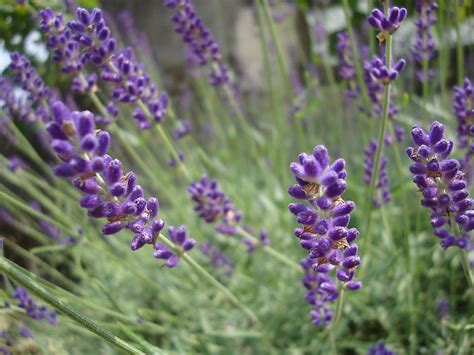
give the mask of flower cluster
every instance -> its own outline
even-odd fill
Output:
[[[388,12],[388,16],[385,16],[383,12],[378,9],[374,9],[371,14],[368,18],[368,22],[372,27],[380,32],[377,37],[380,42],[384,42],[385,38],[390,35],[394,33],[399,28],[401,24],[405,19],[407,15],[407,9],[405,8],[391,7]]]
[[[46,121],[48,114],[48,110],[47,106],[50,95],[50,90],[45,85],[42,79],[36,72],[27,58],[17,52],[14,52],[10,54],[11,62],[9,68],[13,74],[16,82],[20,84],[23,90],[27,93],[30,100],[36,102],[37,104],[35,111],[28,105],[23,105],[23,102],[14,96],[15,94],[11,91],[7,91],[1,95],[6,97],[6,103],[12,114],[16,114],[20,118],[25,119],[29,122],[39,120]],[[10,84],[7,79],[2,79],[1,86],[6,89]]]
[[[134,109],[133,116],[141,129],[151,128],[150,118],[157,122],[161,122],[166,113],[169,102],[169,98],[166,92],[158,92],[156,85],[151,80],[145,70],[144,66],[136,60],[131,49],[128,48],[124,50],[118,51],[111,61],[110,65],[103,69],[101,74],[101,78],[112,86],[112,95],[115,100],[124,103],[137,103],[138,105]]]
[[[421,204],[430,209],[431,224],[434,229],[434,234],[441,239],[440,244],[443,248],[454,246],[466,249],[469,239],[468,232],[474,229],[474,217],[473,200],[469,198],[469,194],[463,174],[460,170],[460,162],[454,159],[449,159],[453,146],[453,142],[444,138],[445,126],[435,120],[427,134],[418,124],[413,126],[411,133],[415,147],[407,147],[407,154],[414,163],[409,167],[414,176],[413,180],[422,194]]]
[[[106,153],[111,143],[109,132],[95,128],[96,119],[90,111],[76,111],[72,112],[60,100],[50,100],[48,113],[45,128],[50,138],[50,148],[61,162],[53,168],[55,175],[59,177],[72,180],[73,186],[84,194],[80,201],[80,206],[86,209],[89,217],[99,219],[103,218],[108,221],[102,228],[102,235],[113,235],[126,228],[135,235],[130,244],[131,250],[136,250],[147,244],[152,244],[157,252],[161,247],[157,241],[159,235],[165,224],[163,220],[157,218],[159,204],[156,198],[145,199],[143,189],[136,182],[136,176],[133,172],[123,173],[122,164],[118,159],[114,159]],[[179,254],[192,248],[195,243],[181,243],[181,234],[172,238],[172,242],[186,250],[179,251],[177,246],[175,252]],[[169,261],[168,266],[177,265],[173,261]],[[29,94],[33,102],[36,98]],[[78,17],[82,12],[78,8]]]
[[[72,30],[64,22],[62,14],[54,13],[50,7],[39,11],[40,23],[40,28],[47,37],[47,47],[52,53],[52,60],[60,63],[61,69],[64,73],[71,73],[80,71],[84,66],[86,57],[81,57],[80,43],[76,40]]]
[[[300,262],[304,272],[304,275],[301,281],[307,291],[305,297],[306,302],[311,305],[312,309],[310,313],[312,319],[312,323],[316,326],[325,326],[329,324],[333,318],[334,312],[328,304],[328,302],[334,301],[338,296],[338,290],[331,277],[326,274],[314,271],[311,265],[311,262],[307,257]]]
[[[341,196],[346,191],[346,174],[344,159],[338,159],[331,164],[327,150],[324,146],[320,145],[315,147],[312,154],[303,153],[299,155],[299,162],[293,162],[290,166],[291,171],[295,175],[297,183],[289,187],[288,192],[294,198],[308,201],[309,205],[298,203],[290,203],[289,208],[290,212],[295,215],[297,220],[302,226],[295,229],[295,236],[299,238],[301,247],[308,251],[308,262],[317,273],[328,275],[331,270],[336,269],[336,277],[348,290],[358,290],[361,286],[361,282],[354,279],[355,271],[360,264],[360,258],[357,254],[358,248],[354,242],[360,232],[355,228],[347,228],[350,220],[350,214],[355,207],[354,201],[344,201]],[[324,280],[319,287],[325,286],[328,282]]]
[[[376,345],[372,346],[368,349],[367,355],[394,355],[395,353],[394,351],[389,348],[386,347],[383,341],[379,341]]]
[[[98,78],[96,73],[91,73],[93,74],[88,75],[83,78],[81,78],[77,77],[73,79],[72,86],[72,90],[75,92],[83,94],[88,94],[97,91],[97,80]]]
[[[346,31],[337,34],[337,52],[339,59],[339,75],[342,79],[348,83],[348,87],[345,92],[346,97],[350,99],[357,97],[358,93],[358,89],[356,81],[356,73],[353,59],[351,46],[348,35]]]
[[[225,276],[230,276],[234,268],[234,262],[228,257],[222,253],[219,249],[214,246],[209,242],[204,242],[206,243],[201,244],[199,248],[203,254],[207,257],[211,265],[217,268],[220,268]]]
[[[111,32],[106,24],[101,10],[96,8],[91,11],[79,7],[76,12],[76,19],[65,24],[61,14],[56,14],[48,7],[40,12],[41,21],[40,26],[47,37],[47,46],[53,53],[53,60],[60,62],[63,72],[79,74],[73,81],[73,89],[78,92],[85,93],[90,93],[95,91],[97,79],[95,75],[79,75],[86,64],[91,63],[100,68],[100,78],[109,83],[112,88],[112,101],[133,104],[134,108],[133,115],[139,127],[143,129],[151,127],[150,119],[158,122],[162,120],[166,112],[169,100],[166,92],[159,92],[156,86],[146,72],[143,65],[136,60],[130,48],[118,50],[116,39],[111,36]],[[116,109],[107,111],[110,116],[116,116]],[[110,102],[107,108],[111,107]]]
[[[213,85],[221,85],[230,82],[227,66],[221,62],[222,56],[220,50],[219,45],[215,39],[199,17],[191,0],[165,0],[165,6],[176,11],[171,19],[175,26],[176,32],[181,35],[182,39],[189,47],[193,55],[199,62],[201,66],[210,64],[212,68],[209,75],[210,81]]]
[[[387,159],[383,155],[380,164],[380,169],[378,173],[378,180],[376,184],[376,188],[379,193],[380,197],[375,197],[373,202],[376,207],[379,207],[389,202],[390,200],[390,193],[388,176],[387,171]],[[370,184],[373,172],[375,155],[378,145],[376,139],[371,139],[370,143],[364,150],[364,182],[368,185]]]
[[[43,99],[47,99],[49,94],[49,89],[45,85],[43,81],[33,68],[30,61],[24,56],[17,52],[13,52],[10,56],[11,60],[9,67],[10,71],[15,75],[16,81],[20,83],[22,87],[29,95],[32,100],[39,101]]]
[[[453,110],[458,120],[457,125],[457,129],[459,144],[459,148],[464,148],[469,147],[469,149],[474,155],[474,139],[473,141],[474,133],[474,86],[468,78],[465,78],[463,86],[455,86],[454,91]]]
[[[385,85],[396,79],[399,73],[405,67],[405,62],[403,59],[399,60],[396,66],[390,69],[389,69],[384,65],[384,61],[379,56],[374,55],[371,60],[364,61],[363,69],[364,71],[364,79],[367,89],[369,98],[373,104],[373,111],[375,115],[381,117],[383,113],[383,97]],[[390,99],[388,116],[392,121],[399,111],[395,104],[395,100]]]
[[[433,60],[435,56],[435,44],[433,34],[431,28],[436,22],[437,20],[435,11],[438,7],[437,3],[432,0],[416,0],[416,10],[419,16],[415,22],[416,28],[416,38],[412,50],[416,62],[421,66],[423,66],[425,62],[429,62]],[[418,70],[417,75],[420,81],[426,81],[432,79],[436,73],[432,70],[430,70],[426,73],[427,77],[425,79],[423,70]]]
[[[155,250],[154,255],[155,258],[167,260],[164,265],[171,268],[177,265],[181,254],[192,249],[197,242],[193,239],[189,238],[187,234],[186,227],[183,225],[177,227],[170,226],[168,230],[169,236],[175,247],[173,251],[164,244],[160,243],[156,243],[154,246]]]
[[[373,59],[370,63],[370,66],[368,66],[369,73],[379,82],[384,85],[388,85],[390,82],[395,80],[406,65],[406,61],[404,59],[400,59],[395,65],[389,68],[385,65],[383,60],[375,55]]]
[[[467,180],[470,182],[472,175],[471,158],[474,154],[474,86],[468,78],[465,78],[463,86],[455,86],[454,90],[453,111],[457,118],[457,131],[459,146],[460,148],[465,149],[465,156],[462,161],[463,169],[467,176]]]
[[[28,101],[23,99],[16,94],[12,83],[8,78],[2,76],[0,79],[0,100],[2,101],[3,107],[2,107],[6,112],[8,117],[2,115],[1,122],[0,134],[13,142],[14,138],[13,134],[9,134],[9,130],[7,121],[10,117],[18,119],[25,122],[35,122],[46,118],[44,106],[40,106],[39,115],[36,115],[35,111]]]
[[[124,174],[122,167],[122,163],[106,154],[111,141],[108,132],[95,129],[94,118],[90,111],[78,112],[71,112],[61,101],[57,101],[52,104],[52,120],[46,127],[52,139],[51,144],[52,149],[63,162],[53,168],[57,176],[74,180],[72,185],[86,195],[79,200],[82,207],[88,210],[88,215],[92,218],[104,218],[108,221],[102,228],[102,235],[113,235],[124,229],[130,230],[135,235],[130,244],[131,250],[136,250],[147,244],[153,244],[156,250],[155,257],[168,259],[167,266],[175,266],[178,259],[168,260],[171,256],[166,258],[160,252],[163,248],[156,242],[160,232],[164,227],[164,221],[157,218],[159,206],[158,200],[153,197],[146,200],[142,188],[136,182],[136,175],[132,172]],[[193,247],[182,240],[182,232],[171,238],[173,242],[182,246],[185,252]],[[170,234],[175,230],[170,226]]]
[[[217,180],[208,178],[207,176],[203,176],[200,180],[191,184],[188,189],[192,200],[195,202],[195,206],[194,210],[198,213],[199,217],[208,223],[213,223],[217,221],[223,222],[215,229],[219,232],[225,234],[236,234],[236,226],[241,220],[241,214],[235,207],[230,200],[220,188]]]
[[[18,286],[17,286],[13,292],[12,297],[18,300],[17,306],[24,309],[27,315],[33,319],[38,320],[47,319],[51,325],[56,325],[57,321],[55,312],[50,310],[46,307],[37,305],[35,301],[31,297],[29,293],[24,289]]]

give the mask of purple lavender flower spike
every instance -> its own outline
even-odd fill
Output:
[[[394,351],[389,348],[386,347],[383,341],[379,341],[376,345],[373,346],[368,349],[367,355],[394,355],[395,353]]]
[[[51,91],[44,83],[31,64],[28,58],[16,52],[10,54],[11,62],[8,69],[13,73],[15,81],[20,84],[22,88],[28,95],[29,102],[26,104],[17,98],[13,90],[11,83],[5,78],[0,78],[0,91],[3,91],[0,96],[5,102],[7,108],[12,116],[17,117],[28,122],[32,122],[40,120],[46,123],[48,115],[48,102],[51,97]]]
[[[466,175],[466,181],[471,184],[472,176],[472,157],[474,154],[474,86],[468,78],[465,78],[463,86],[455,86],[454,88],[453,111],[457,118],[457,131],[459,147],[464,150],[464,156],[461,162],[463,171]]]
[[[329,325],[334,316],[334,312],[328,304],[338,298],[338,293],[332,279],[328,274],[315,271],[312,267],[310,259],[304,259],[300,262],[305,273],[301,281],[303,285],[307,290],[305,297],[306,302],[312,307],[310,313],[313,324],[318,327]]]
[[[337,52],[339,59],[339,75],[343,80],[347,82],[348,87],[345,91],[345,97],[349,99],[353,99],[357,97],[359,89],[357,85],[356,78],[356,72],[352,55],[352,50],[350,44],[349,37],[346,31],[337,34]]]
[[[17,306],[24,309],[27,315],[31,318],[35,320],[40,320],[44,319],[48,320],[49,324],[54,326],[57,322],[56,317],[56,312],[48,310],[45,306],[41,306],[37,305],[35,301],[31,297],[29,293],[24,289],[18,286],[17,286],[13,292],[12,297],[18,300]]]
[[[388,16],[385,16],[383,12],[378,9],[374,9],[371,14],[368,18],[368,22],[372,27],[380,32],[377,36],[380,43],[385,41],[386,36],[391,35],[400,27],[401,23],[405,20],[407,13],[407,9],[405,8],[391,7],[388,12]]]
[[[387,171],[387,159],[383,156],[382,156],[380,165],[380,169],[378,173],[378,180],[376,186],[378,196],[374,197],[374,201],[373,202],[376,207],[379,207],[389,202],[390,200],[390,193],[388,176]],[[364,150],[364,183],[369,186],[373,173],[375,153],[378,145],[376,140],[373,138],[368,146]]]
[[[33,68],[30,62],[26,57],[16,52],[10,54],[11,62],[9,68],[11,72],[15,75],[16,80],[20,83],[22,87],[30,96],[31,100],[39,101],[43,99],[47,99],[49,93],[49,89],[45,85],[43,81]]]
[[[215,179],[210,180],[207,176],[203,176],[200,180],[191,184],[188,189],[191,198],[195,203],[194,209],[202,219],[208,223],[213,223],[219,221],[223,222],[216,229],[217,231],[226,234],[235,234],[235,226],[241,221],[241,213],[237,210],[229,199],[220,188],[218,183]]]
[[[401,59],[389,69],[380,58],[374,57],[370,64],[369,71],[370,75],[377,81],[387,86],[390,82],[395,80],[406,65],[406,61],[403,59]]]
[[[134,250],[138,250],[146,244],[155,245],[155,257],[165,259],[167,267],[175,267],[180,259],[175,253],[157,242],[160,231],[164,228],[164,221],[157,218],[159,204],[156,198],[145,199],[142,188],[136,184],[136,175],[132,172],[124,173],[122,163],[106,154],[110,144],[110,137],[107,131],[95,130],[94,117],[90,112],[70,112],[60,101],[54,101],[52,105],[52,120],[46,125],[52,139],[51,143],[53,150],[62,161],[54,170],[58,176],[74,180],[72,185],[85,194],[80,203],[91,218],[106,219],[107,221],[102,228],[102,235],[112,235],[126,229],[135,234],[129,246]],[[195,244],[194,240],[187,237],[185,226],[177,228],[170,227],[170,237],[173,243],[183,252],[191,250]],[[88,144],[89,140],[95,144]]]
[[[438,7],[437,3],[432,0],[416,0],[415,8],[418,14],[418,17],[415,22],[416,28],[416,37],[412,49],[413,56],[419,67],[422,67],[425,62],[430,63],[435,57],[435,42],[431,28],[437,22],[436,11]],[[417,73],[418,79],[422,82],[430,80],[435,76],[434,70],[428,70],[426,74],[426,79],[424,76],[425,74],[421,68]]]
[[[189,238],[187,234],[186,227],[183,225],[178,227],[170,226],[168,230],[170,239],[176,247],[172,250],[165,245],[157,242],[154,246],[155,250],[154,254],[155,258],[166,260],[164,266],[171,268],[176,266],[179,262],[180,257],[183,253],[188,251],[192,249],[197,242],[193,239]]]
[[[412,137],[415,147],[407,147],[407,154],[413,162],[409,169],[414,174],[413,181],[417,186],[422,195],[421,204],[430,209],[431,224],[434,229],[434,234],[441,239],[440,244],[444,249],[453,246],[465,249],[469,241],[469,233],[474,227],[474,216],[473,201],[469,196],[464,175],[460,169],[461,164],[456,159],[449,159],[453,146],[453,142],[444,138],[445,126],[435,120],[427,134],[419,125],[414,125],[412,129]]]
[[[367,87],[369,98],[373,104],[373,110],[376,116],[382,117],[383,109],[382,101],[384,90],[384,86],[391,81],[390,76],[383,76],[379,73],[383,72],[384,75],[389,73],[389,70],[385,67],[383,59],[376,55],[369,61],[364,61],[364,80]],[[395,104],[395,100],[390,99],[389,118],[393,120],[398,113],[398,109]],[[380,77],[378,78],[373,75],[373,70]],[[392,68],[392,77],[398,76],[398,72],[395,76]],[[402,60],[399,67],[400,68],[403,62]]]
[[[315,147],[312,154],[303,153],[299,155],[299,161],[291,163],[290,168],[296,179],[296,185],[290,186],[289,194],[298,199],[307,200],[309,204],[291,203],[289,207],[290,212],[295,215],[296,219],[302,226],[295,229],[294,234],[300,241],[301,247],[307,251],[308,256],[304,263],[306,265],[305,270],[311,268],[317,273],[313,277],[322,278],[322,281],[317,283],[317,288],[327,293],[322,301],[332,301],[338,297],[338,292],[329,272],[336,269],[336,276],[342,286],[349,290],[356,290],[362,286],[354,277],[356,269],[360,264],[360,258],[357,254],[358,248],[354,241],[358,235],[357,229],[348,227],[351,212],[355,207],[354,201],[343,201],[342,196],[346,189],[346,178],[345,163],[343,159],[338,159],[331,164],[327,149],[321,145]],[[332,318],[332,314],[319,301],[318,308],[312,311],[314,325],[327,325]],[[315,292],[311,292],[309,297],[313,301]]]
[[[165,0],[165,6],[175,11],[171,19],[175,26],[175,30],[181,37],[183,41],[188,47],[194,58],[198,61],[201,66],[210,65],[211,69],[209,76],[211,84],[216,85],[221,85],[231,82],[226,65],[222,63],[222,57],[219,45],[209,30],[204,24],[198,15],[193,4],[192,0]]]
[[[97,85],[97,74],[94,73],[87,76],[86,76],[84,81],[77,77],[73,79],[72,86],[72,90],[78,93],[86,94],[94,92],[97,90],[96,83]]]
[[[133,116],[141,129],[151,128],[152,121],[161,122],[165,115],[168,105],[169,98],[166,92],[160,92],[145,70],[143,65],[137,61],[131,48],[117,50],[117,40],[111,36],[111,32],[106,23],[101,10],[96,8],[89,11],[83,8],[77,8],[76,19],[65,24],[61,14],[55,14],[50,8],[40,11],[41,24],[39,25],[48,39],[47,46],[53,54],[51,58],[61,64],[62,72],[79,74],[87,63],[98,66],[100,78],[112,85],[112,97],[114,102],[130,103],[133,107]],[[83,93],[90,93],[95,91],[96,77],[92,74],[84,77],[79,76],[73,79],[73,90]],[[109,115],[115,117],[118,113],[115,105],[109,102],[107,109]]]
[[[218,249],[209,242],[204,242],[206,243],[201,244],[199,248],[203,255],[207,257],[211,265],[217,268],[221,269],[224,276],[229,276],[232,274],[234,267],[234,262],[230,258],[225,255]]]

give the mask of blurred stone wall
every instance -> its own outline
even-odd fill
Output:
[[[169,18],[172,13],[172,11],[164,7],[164,0],[102,0],[101,2],[104,7],[114,19],[117,19],[117,15],[120,11],[125,10],[129,11],[134,17],[136,25],[140,31],[144,31],[147,35],[149,39],[153,50],[154,58],[160,66],[161,70],[167,72],[176,73],[180,71],[185,63],[184,56],[183,45],[180,38],[174,31],[173,26]],[[230,44],[234,42],[235,26],[237,15],[243,3],[241,0],[194,0],[199,15],[210,29],[219,42],[224,55],[228,56],[230,48]]]
[[[242,83],[246,86],[257,88],[266,82],[262,80],[263,72],[263,63],[260,40],[252,0],[194,0],[198,14],[211,31],[220,44],[225,60],[238,70],[245,79]],[[135,19],[137,29],[146,33],[150,41],[153,52],[154,58],[169,85],[176,88],[186,78],[184,46],[179,35],[176,34],[169,18],[173,11],[164,7],[164,0],[102,0],[103,6],[112,17],[117,21],[117,14],[123,10],[129,11]],[[283,21],[278,21],[278,29],[281,37],[283,49],[287,55],[289,62],[299,62],[304,55],[300,47],[301,39],[301,32],[296,24],[302,24],[301,15],[289,8],[275,8],[275,14],[287,13]],[[280,2],[286,7],[285,2]]]

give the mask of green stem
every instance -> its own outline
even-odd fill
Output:
[[[172,155],[173,159],[175,160],[178,167],[183,171],[184,175],[190,183],[193,179],[187,168],[185,164],[180,160],[178,152],[177,152],[160,124],[155,124],[154,127],[163,140],[168,149]]]
[[[288,93],[291,93],[291,84],[289,78],[289,73],[283,52],[281,42],[276,30],[276,27],[274,23],[270,7],[269,8],[268,0],[261,0],[263,12],[267,23],[270,29],[271,39],[275,46],[277,56],[277,60],[280,73],[282,81],[284,84]]]
[[[405,192],[402,186],[405,183],[403,167],[400,155],[399,147],[395,135],[394,124],[392,120],[389,125],[390,134],[392,143],[392,147],[395,158],[396,164],[397,173],[400,179],[401,192],[400,190],[402,201],[404,219],[405,237],[408,238],[410,233],[410,223],[409,208]]]
[[[80,287],[79,287],[73,282],[67,278],[61,273],[45,262],[33,254],[31,252],[12,242],[8,239],[4,239],[5,245],[15,251],[15,252],[28,260],[32,261],[44,270],[44,272],[48,274],[59,282],[63,283],[66,286],[70,289],[79,294],[83,293]]]
[[[384,138],[389,116],[390,97],[391,87],[391,83],[390,81],[385,85],[383,99],[383,114],[378,136],[378,144],[374,159],[374,166],[369,189],[367,204],[366,220],[365,237],[365,241],[364,245],[365,247],[369,245],[370,235],[370,230],[374,195],[378,178],[378,174],[384,143]],[[386,62],[385,64],[390,70],[392,58],[392,35],[387,35],[385,39],[385,50]],[[389,4],[386,0],[384,4],[385,13],[388,13]],[[345,4],[348,0],[344,0]]]
[[[354,35],[351,22],[351,10],[349,5],[348,0],[343,0],[344,15],[346,20],[347,30],[352,51],[354,66],[355,64],[356,74],[357,80],[362,93],[362,96],[367,112],[370,112],[371,106],[367,88],[363,76],[363,72],[360,59],[360,55],[359,51]],[[387,39],[386,48],[386,52],[388,52],[387,47],[390,47],[390,53],[391,51],[391,38],[390,34]],[[386,1],[383,6],[388,6]]]
[[[203,277],[209,283],[216,288],[225,296],[236,306],[242,310],[254,323],[260,324],[259,320],[255,313],[242,303],[238,299],[232,292],[218,281],[202,267],[190,256],[185,252],[181,257],[186,263],[190,265],[194,272],[198,275]],[[167,246],[173,250],[175,249],[175,245],[163,235],[160,233],[159,237]]]
[[[302,270],[301,266],[297,263],[288,258],[288,256],[282,254],[276,250],[269,246],[264,246],[263,249],[264,252],[272,256],[293,269],[299,271],[297,272],[302,272]],[[237,227],[237,232],[242,236],[250,240],[255,244],[259,243],[259,240],[255,237],[240,227]]]
[[[461,262],[463,269],[464,274],[468,283],[469,288],[472,289],[473,287],[473,281],[470,269],[465,250],[463,249],[459,249],[460,256],[461,258]]]
[[[460,29],[460,6],[455,0],[456,16],[455,25],[456,37],[457,41],[456,42],[456,51],[457,71],[457,84],[462,86],[464,79],[464,60],[463,41]]]
[[[334,327],[338,324],[342,314],[342,308],[344,299],[344,295],[345,289],[341,287],[340,291],[336,306],[335,311],[335,316],[333,324],[330,326]]]
[[[79,233],[69,226],[64,226],[63,224],[59,223],[55,220],[44,214],[34,209],[23,202],[16,196],[14,197],[10,195],[3,191],[0,191],[0,197],[4,200],[15,206],[20,209],[26,212],[32,216],[45,221],[57,227],[67,233],[71,233],[72,235],[77,237]]]
[[[45,289],[30,278],[16,269],[12,264],[12,262],[1,256],[0,261],[0,270],[6,274],[10,278],[14,281],[19,284],[51,306],[76,322],[112,345],[124,351],[129,354],[144,354],[144,353],[99,325],[90,319],[82,315],[70,306]]]

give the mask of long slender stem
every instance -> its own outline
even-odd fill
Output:
[[[463,43],[463,39],[461,34],[460,23],[460,5],[455,1],[454,1],[456,20],[454,21],[455,25],[456,35],[456,56],[457,78],[457,84],[462,85],[464,78],[464,58]]]
[[[187,168],[185,164],[180,160],[178,152],[177,152],[169,139],[167,135],[164,131],[161,125],[157,124],[154,126],[158,133],[160,135],[168,149],[172,155],[174,160],[175,160],[177,165],[183,172],[187,180],[190,182],[192,181],[192,177]]]
[[[267,23],[270,29],[271,38],[275,46],[277,57],[278,66],[280,71],[281,78],[289,94],[291,91],[291,85],[289,79],[289,73],[283,52],[281,42],[277,33],[276,29],[268,2],[268,0],[261,0],[263,12]]]
[[[355,64],[356,74],[357,80],[362,93],[362,96],[366,109],[370,112],[371,105],[366,85],[365,84],[363,76],[363,72],[360,59],[360,55],[353,31],[351,21],[351,10],[349,5],[348,0],[343,0],[343,5],[346,24],[352,51],[354,66]],[[387,36],[386,51],[389,46],[391,52],[391,36]],[[383,6],[388,6],[386,1]],[[389,44],[389,40],[390,42],[390,47]]]
[[[390,81],[385,85],[383,99],[383,114],[378,135],[378,143],[374,159],[374,167],[369,188],[367,206],[365,236],[365,246],[369,245],[371,220],[374,194],[378,178],[378,174],[384,143],[384,138],[389,116],[390,97],[391,87],[391,83]],[[386,60],[385,64],[390,70],[392,58],[392,35],[386,35],[385,52]],[[388,1],[384,1],[384,6],[385,12],[388,13],[389,6]],[[343,1],[347,3],[347,0]]]
[[[14,250],[18,254],[32,261],[42,268],[45,272],[58,281],[62,283],[70,289],[79,294],[82,292],[81,288],[47,263],[42,260],[33,254],[29,251],[16,244],[12,242],[8,239],[4,239],[5,245]]]
[[[90,319],[82,315],[69,305],[64,302],[23,273],[17,270],[18,266],[14,267],[12,262],[2,256],[0,259],[0,270],[6,274],[10,278],[44,301],[54,308],[75,321],[82,326],[119,349],[124,351],[129,354],[144,354],[144,353],[99,325]]]
[[[26,212],[32,216],[46,221],[47,222],[52,224],[62,230],[75,236],[78,236],[78,233],[72,227],[63,225],[64,224],[59,223],[55,220],[44,214],[34,209],[26,204],[16,197],[10,195],[3,191],[0,191],[0,197],[5,200],[9,202],[9,203]]]
[[[260,322],[258,318],[252,310],[251,310],[241,302],[238,299],[232,292],[218,281],[202,267],[190,256],[185,252],[181,257],[185,262],[191,266],[192,270],[197,274],[203,277],[208,282],[216,288],[232,302],[236,306],[239,308],[256,323],[259,324]],[[160,234],[160,240],[164,242],[167,246],[173,249],[175,248],[175,245],[164,236],[165,235]]]
[[[344,299],[344,295],[345,289],[341,287],[335,310],[335,318],[333,323],[332,324],[333,327],[335,327],[338,323],[341,317],[342,313],[342,307]]]
[[[263,249],[264,252],[272,256],[285,264],[293,269],[299,271],[297,272],[302,272],[302,270],[301,266],[276,250],[269,246],[264,246]],[[250,240],[254,243],[259,243],[259,240],[255,237],[240,227],[237,227],[237,232],[244,237]]]
[[[468,283],[469,288],[472,289],[473,287],[473,280],[470,269],[465,250],[461,249],[459,249],[460,256],[463,269],[466,279]]]

